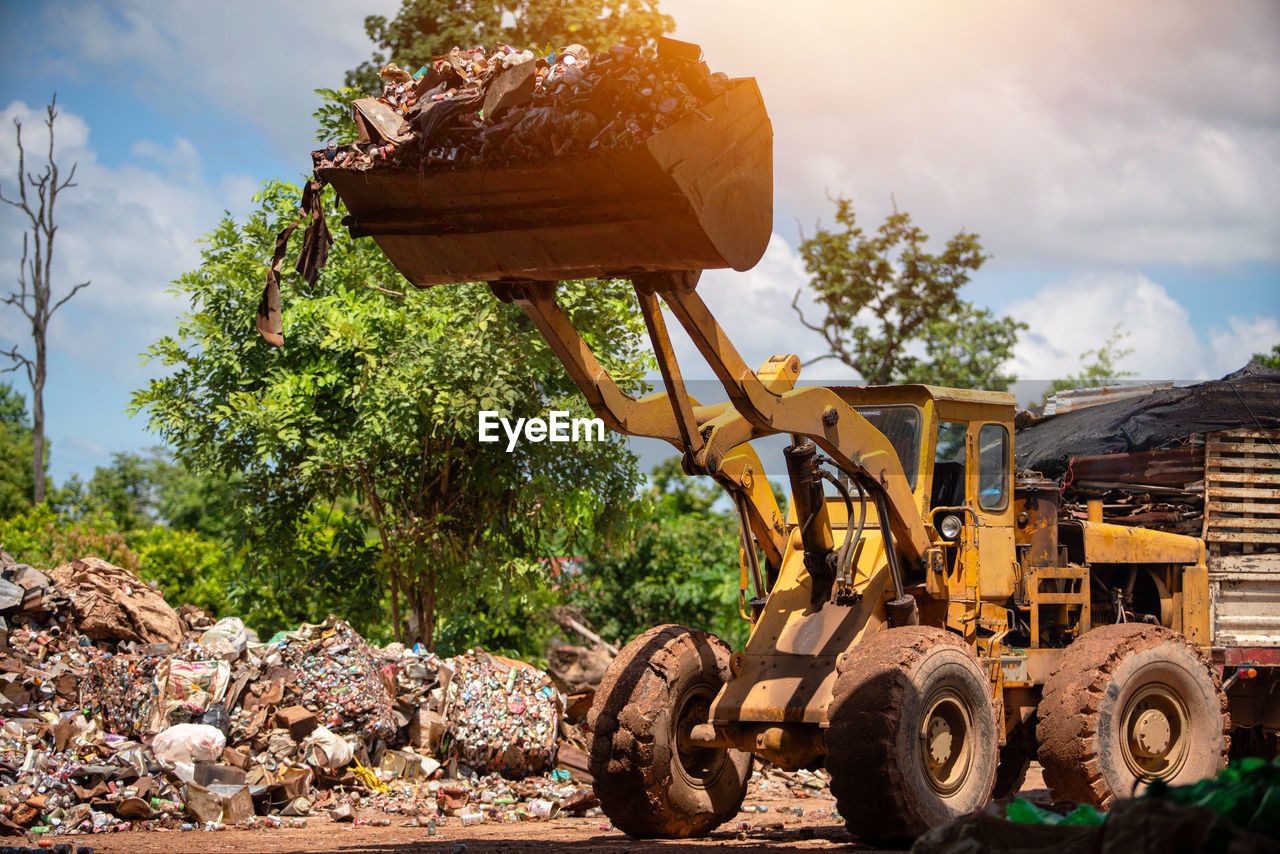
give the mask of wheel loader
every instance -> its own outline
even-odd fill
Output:
[[[1211,776],[1225,763],[1230,740],[1227,700],[1209,656],[1208,576],[1202,540],[1061,516],[1058,484],[1013,465],[1013,395],[928,385],[802,387],[797,355],[777,354],[758,367],[748,365],[697,293],[702,269],[749,269],[762,257],[772,230],[772,130],[755,80],[734,79],[721,97],[631,149],[496,168],[317,170],[345,202],[351,235],[372,237],[413,285],[486,281],[497,299],[518,305],[535,324],[599,418],[620,434],[664,439],[680,451],[686,473],[710,477],[724,488],[739,517],[744,614],[752,623],[748,642],[738,651],[706,632],[675,625],[655,626],[626,645],[607,672],[590,711],[590,767],[602,808],[618,828],[637,837],[703,836],[739,812],[755,756],[786,769],[827,767],[840,814],[857,837],[884,840],[916,834],[1017,791],[1034,757],[1055,797],[1107,807],[1154,779],[1178,784]],[[623,276],[633,283],[663,382],[659,393],[633,398],[613,381],[555,300],[558,280]],[[690,397],[667,326],[673,317],[723,386],[726,400],[706,403]],[[775,434],[790,437],[783,455],[792,497],[785,511],[777,505],[752,441]]]

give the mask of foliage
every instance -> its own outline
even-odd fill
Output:
[[[137,555],[138,575],[145,580],[157,582],[167,601],[174,606],[189,603],[209,610],[219,616],[227,614],[227,587],[236,568],[235,562],[222,545],[203,537],[195,531],[173,529],[158,524],[126,535],[127,546]]]
[[[237,561],[222,544],[205,538],[193,531],[176,530],[158,525],[127,532],[121,530],[109,513],[101,509],[86,513],[73,520],[58,514],[47,502],[0,522],[0,545],[18,560],[43,570],[48,570],[73,559],[95,556],[137,573],[144,581],[156,581],[170,604],[192,603],[221,614],[227,613],[226,587],[235,574]]]
[[[33,491],[32,433],[24,397],[12,389],[11,384],[0,384],[0,519],[7,519],[31,507],[31,498]]]
[[[409,599],[411,632],[430,643],[435,637],[436,603],[495,601],[536,585],[529,567],[539,558],[577,552],[623,523],[638,476],[633,459],[617,437],[571,445],[523,442],[508,454],[505,445],[478,442],[478,410],[494,410],[513,420],[560,410],[588,416],[580,396],[537,331],[517,307],[497,302],[483,285],[446,286],[391,297],[405,282],[370,241],[339,240],[313,292],[286,304],[285,347],[275,350],[251,334],[263,259],[270,256],[276,231],[294,217],[300,199],[297,187],[269,181],[245,224],[226,216],[206,241],[201,267],[181,277],[176,291],[193,305],[174,335],[161,338],[147,352],[166,368],[166,375],[135,394],[133,404],[192,470],[211,478],[238,477],[236,503],[247,542],[246,565],[258,578],[270,578],[282,615],[291,587],[304,598],[322,584],[351,587],[376,576]],[[557,297],[622,386],[637,389],[647,364],[641,345],[642,326],[623,281],[563,282]],[[366,543],[344,525],[342,536],[298,552],[312,516],[336,505],[379,538],[378,576],[367,565]],[[330,194],[331,228],[337,232],[340,215]]]
[[[332,142],[339,146],[357,142],[358,132],[352,116],[351,102],[363,96],[364,92],[354,88],[344,87],[339,89],[320,88],[314,91],[321,98],[321,104],[312,114],[317,124],[315,139],[322,143]]]
[[[110,514],[119,530],[130,530],[146,528],[155,524],[159,499],[159,481],[163,476],[162,471],[163,461],[153,457],[148,459],[139,454],[117,452],[112,455],[112,463],[106,467],[98,467],[86,487],[83,499],[89,508],[99,508]]]
[[[73,476],[60,491],[61,511],[72,517],[98,510],[106,511],[121,531],[143,530],[161,524],[178,531],[194,531],[208,539],[233,544],[236,538],[231,506],[231,486],[225,481],[192,472],[174,458],[166,448],[152,447],[140,453],[120,452],[113,454],[110,465],[97,468],[86,485]]]
[[[403,0],[400,10],[392,20],[378,14],[365,17],[365,31],[378,48],[372,58],[346,74],[346,85],[371,93],[380,91],[378,69],[393,60],[411,72],[455,47],[470,48],[480,45],[489,51],[498,42],[519,46],[556,50],[568,43],[579,43],[596,52],[616,43],[638,46],[653,45],[658,37],[674,29],[674,19],[658,11],[658,0]]]
[[[654,469],[652,491],[642,499],[647,520],[631,540],[603,555],[586,560],[580,585],[571,598],[605,638],[626,642],[648,628],[663,623],[680,623],[715,633],[738,650],[744,645],[750,626],[738,613],[739,566],[739,542],[736,516],[712,509],[719,490],[680,473],[678,459],[671,459]]]
[[[1119,369],[1119,363],[1134,352],[1131,348],[1123,348],[1119,345],[1129,334],[1124,328],[1122,323],[1116,323],[1100,347],[1084,351],[1080,356],[1081,364],[1080,372],[1067,377],[1054,380],[1045,394],[1045,398],[1059,391],[1077,388],[1103,387],[1122,379],[1135,376],[1134,372]]]
[[[508,570],[520,577],[520,583],[510,585],[501,596],[487,595],[482,585],[452,600],[449,610],[442,614],[437,636],[437,652],[443,656],[457,655],[479,645],[496,654],[511,656],[541,666],[545,666],[545,653],[555,638],[558,627],[547,617],[566,597],[565,591],[548,577],[546,565],[540,561],[518,560]]]
[[[99,512],[77,521],[70,522],[58,516],[48,504],[41,504],[9,518],[0,521],[0,546],[19,561],[41,569],[49,569],[73,559],[94,555],[114,564],[137,572],[141,566],[138,556],[129,546],[109,515]]]
[[[1270,354],[1264,353],[1255,353],[1251,361],[1273,370],[1280,370],[1280,342],[1272,348]]]
[[[347,506],[336,505],[311,509],[296,522],[290,539],[275,543],[255,560],[247,550],[239,555],[243,558],[227,581],[228,613],[237,614],[265,639],[280,630],[292,630],[303,622],[318,623],[331,613],[345,618],[372,642],[383,643],[392,640],[393,627],[387,617],[389,604],[379,567],[380,549],[369,540],[364,521]]]
[[[805,326],[822,334],[831,352],[818,358],[836,358],[855,369],[868,384],[915,382],[1006,391],[1015,378],[1001,371],[1024,324],[1007,317],[998,317],[959,298],[959,291],[987,259],[976,235],[962,231],[951,237],[939,255],[926,252],[927,235],[913,225],[909,215],[895,210],[871,236],[858,227],[851,201],[836,198],[836,229],[819,228],[812,237],[802,237],[800,253],[825,316],[819,324],[808,323],[798,305],[800,290],[791,303]],[[922,348],[925,357],[912,354]]]

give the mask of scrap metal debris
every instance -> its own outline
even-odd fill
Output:
[[[583,768],[585,735],[564,713],[564,700],[549,675],[527,664],[477,651],[444,660],[420,646],[375,648],[337,617],[262,641],[236,617],[217,620],[195,607],[170,608],[159,589],[97,558],[74,561],[46,574],[0,554],[0,834],[46,838],[132,828],[173,830],[295,827],[317,818],[386,825],[388,813],[431,832],[437,822],[520,821],[599,811]]]
[[[635,147],[724,92],[728,76],[708,70],[698,46],[663,38],[654,56],[620,45],[594,54],[578,43],[542,55],[498,43],[494,50],[456,48],[410,75],[393,63],[381,69],[382,95],[355,100],[351,108],[360,139],[351,145],[332,144],[313,154],[316,169],[334,167],[363,170],[391,165],[440,168],[477,162],[508,163]]]
[[[1053,477],[1060,485],[1063,518],[1088,519],[1088,502],[1097,501],[1105,522],[1195,536],[1206,535],[1206,472],[1215,468],[1206,464],[1206,439],[1230,430],[1273,431],[1280,427],[1280,373],[1252,364],[1221,379],[1182,387],[1143,388],[1140,396],[1101,395],[1089,405],[1082,403],[1067,412],[1035,420],[1017,432],[1015,459],[1020,469]],[[1261,542],[1259,548],[1274,548]]]

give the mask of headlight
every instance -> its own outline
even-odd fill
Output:
[[[959,536],[962,529],[962,521],[958,516],[952,515],[946,515],[941,521],[939,527],[939,532],[945,540],[952,541],[956,540]]]

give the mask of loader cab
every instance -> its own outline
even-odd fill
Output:
[[[917,385],[902,385],[836,389],[841,396],[889,440],[899,457],[922,518],[931,524],[931,532],[944,549],[949,575],[959,569],[983,599],[1004,601],[1013,593],[1015,552],[1013,516],[1013,420],[1015,399],[1013,394]],[[940,529],[945,521],[952,536],[944,536]]]
[[[928,387],[934,409],[925,461],[928,469],[926,504],[922,507],[924,518],[931,522],[936,539],[943,544],[949,570],[960,569],[980,599],[1003,601],[1013,594],[1015,552],[1012,493],[1013,485],[1013,419],[1014,399],[1012,394]]]

